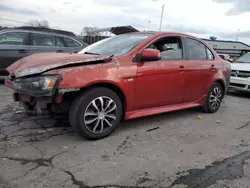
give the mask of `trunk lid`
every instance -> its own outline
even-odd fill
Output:
[[[17,77],[21,77],[35,74],[39,74],[47,71],[50,70],[67,66],[81,65],[93,63],[99,63],[106,62],[110,61],[113,58],[109,56],[99,55],[75,54],[75,53],[69,54],[71,53],[37,53],[39,54],[34,54],[30,56],[25,57],[17,61],[8,67],[7,70],[10,74],[14,74],[16,78]]]

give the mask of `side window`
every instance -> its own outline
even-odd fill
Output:
[[[182,46],[181,39],[180,37],[165,37],[149,45],[147,48],[150,48],[159,50],[161,53],[161,60],[159,61],[170,60],[178,60],[183,59],[183,50]]]
[[[207,58],[206,52],[206,48],[205,45],[198,41],[193,39],[187,38],[188,51],[189,59],[194,60],[206,60]]]
[[[207,48],[206,47],[207,59],[208,60],[214,60],[214,57],[212,52]]]
[[[81,46],[79,43],[72,39],[65,37],[63,37],[63,39],[67,47],[77,47]]]
[[[31,41],[31,45],[36,46],[46,46],[50,47],[51,46],[55,46],[55,36],[51,35],[41,34],[36,33],[32,33]]]
[[[24,32],[10,32],[6,33],[0,34],[0,45],[27,45],[28,39],[28,33]]]
[[[56,46],[59,47],[65,47],[65,46],[62,41],[60,37],[56,37]]]

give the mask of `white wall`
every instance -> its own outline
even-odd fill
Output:
[[[204,40],[205,42],[213,48],[218,49],[237,49],[246,50],[250,50],[250,46],[249,48],[248,46],[241,43],[227,42],[212,41],[208,41]]]

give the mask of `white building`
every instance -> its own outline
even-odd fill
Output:
[[[218,53],[227,54],[231,56],[232,57],[238,57],[246,53],[246,52],[250,52],[250,46],[242,42],[238,41],[233,41],[219,40],[201,39],[204,41],[209,45]]]

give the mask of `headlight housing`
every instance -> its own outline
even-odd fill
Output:
[[[33,96],[49,96],[53,95],[57,85],[58,85],[61,79],[61,77],[57,75],[46,75],[44,76],[36,76],[28,78],[18,78],[15,80],[14,81],[15,89],[19,92],[23,92]]]

